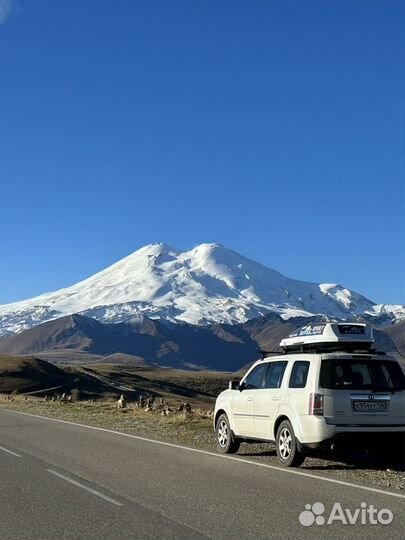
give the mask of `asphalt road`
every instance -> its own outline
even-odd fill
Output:
[[[230,459],[212,453],[47,419],[0,409],[0,539],[5,540],[29,540],[188,539],[266,539],[300,540],[309,539],[376,539],[403,540],[405,536],[405,495],[366,489],[272,466],[242,458]],[[341,520],[328,524],[303,526],[298,517],[307,504],[322,503],[326,510],[319,517],[327,519],[334,504],[338,503],[353,514],[364,503],[394,513],[391,524],[361,524],[361,513],[356,524],[343,524]],[[388,519],[387,512],[381,516]]]

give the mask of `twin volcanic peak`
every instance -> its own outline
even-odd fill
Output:
[[[181,252],[165,244],[157,243],[145,246],[104,270],[70,287],[20,302],[0,306],[0,335],[6,336],[62,316],[79,313],[103,322],[117,323],[143,316],[199,324],[214,322],[239,323],[270,312],[275,312],[286,318],[321,314],[334,318],[345,318],[367,314],[374,316],[386,315],[387,310],[361,295],[336,284],[319,284],[291,279],[270,268],[244,257],[220,244],[212,243],[201,244],[189,251]],[[401,316],[405,314],[405,306],[391,306],[388,312]]]

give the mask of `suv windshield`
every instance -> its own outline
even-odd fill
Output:
[[[405,389],[405,376],[401,368],[397,362],[393,361],[370,359],[326,359],[322,361],[320,375],[320,386],[326,389],[348,389],[382,391],[396,391]]]

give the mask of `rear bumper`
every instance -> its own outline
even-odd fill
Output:
[[[366,449],[381,450],[386,454],[388,449],[398,449],[405,457],[405,431],[401,432],[376,431],[358,432],[344,432],[336,433],[327,439],[319,442],[300,444],[302,449],[329,449],[332,447],[335,449],[351,449],[362,450]]]
[[[405,434],[405,424],[370,424],[366,425],[356,424],[328,424],[323,416],[315,416],[307,415],[299,417],[299,428],[296,433],[298,439],[301,445],[311,447],[321,446],[323,442],[345,434],[358,434],[362,435],[371,434],[377,435],[390,433],[395,434]]]

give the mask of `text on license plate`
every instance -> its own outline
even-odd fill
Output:
[[[361,412],[383,412],[387,411],[387,401],[353,401],[353,407],[354,411]]]

